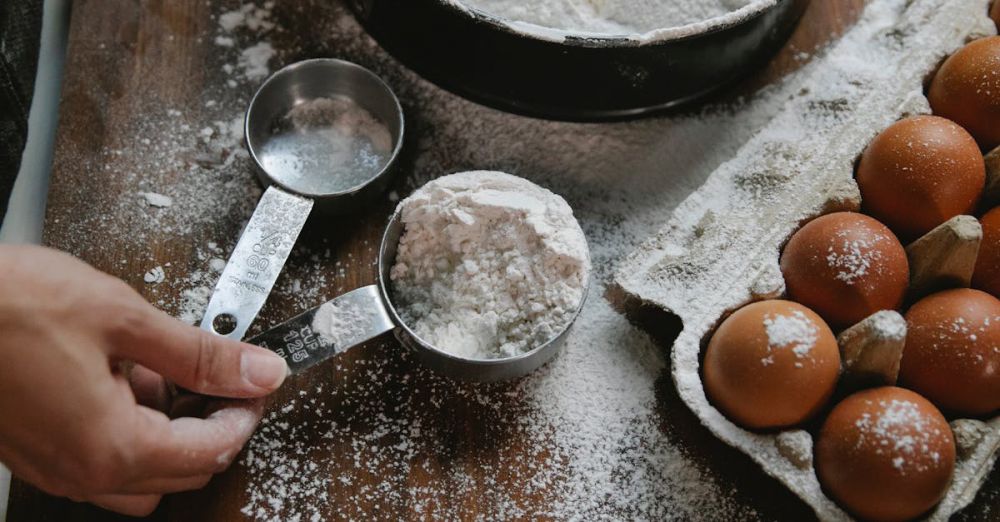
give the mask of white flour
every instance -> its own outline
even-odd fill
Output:
[[[571,321],[585,295],[590,265],[587,242],[566,200],[524,179],[498,172],[477,171],[449,175],[432,181],[399,204],[404,230],[391,274],[394,300],[403,321],[423,340],[454,355],[475,359],[490,359],[515,356],[538,347],[557,336]]]
[[[172,198],[168,196],[153,192],[140,192],[139,194],[149,206],[154,207],[163,208],[171,206],[173,202]]]
[[[271,33],[277,27],[270,18],[275,2],[268,1],[259,6],[251,3],[243,4],[237,9],[223,13],[218,18],[218,25],[222,33],[215,36],[214,43],[220,47],[233,48],[237,46],[236,34],[247,30],[259,36]],[[270,72],[269,63],[277,53],[269,40],[260,39],[239,49],[236,63],[227,63],[223,68],[230,78],[226,83],[229,88],[239,87],[239,80],[254,82],[261,82]]]
[[[148,284],[157,284],[162,283],[165,279],[165,272],[162,266],[157,266],[147,272],[144,276],[144,281]]]
[[[501,18],[562,30],[617,34],[641,33],[658,29],[676,27],[707,20],[722,15],[750,4],[752,0],[642,0],[632,1],[608,0],[459,0],[464,4]]]
[[[276,53],[276,51],[269,42],[260,42],[252,46],[242,50],[238,61],[238,66],[242,71],[246,79],[252,81],[260,81],[267,77],[270,71],[268,65],[270,61]]]
[[[836,278],[850,286],[854,285],[858,280],[864,278],[870,271],[873,263],[878,263],[882,258],[882,252],[877,249],[877,243],[888,239],[880,235],[875,235],[870,238],[860,238],[852,240],[845,239],[839,253],[833,246],[829,247],[826,259],[829,267],[837,269]],[[880,264],[877,270],[882,271]]]
[[[338,347],[345,347],[358,343],[372,329],[371,310],[361,308],[352,300],[337,302],[327,302],[320,307],[313,319],[312,328],[323,340],[327,344],[332,344]]]
[[[942,435],[938,428],[933,427],[933,419],[916,404],[906,400],[892,399],[891,401],[881,400],[877,402],[878,409],[874,416],[866,412],[855,422],[858,432],[858,444],[864,444],[868,438],[875,440],[867,444],[871,447],[883,447],[887,453],[893,457],[892,464],[902,476],[911,471],[926,472],[931,466],[937,467],[941,466],[940,455],[936,452],[927,453],[927,447]],[[931,462],[927,462],[923,455],[929,455]],[[872,405],[874,401],[866,400],[866,405]]]
[[[775,349],[791,349],[798,359],[807,359],[817,339],[818,330],[811,320],[801,311],[794,311],[791,315],[769,314],[764,319],[765,330],[768,337],[768,353]],[[769,355],[760,362],[765,366],[773,363],[773,356]],[[795,367],[802,367],[802,362],[797,362]]]
[[[237,9],[223,13],[218,17],[219,27],[229,34],[243,27],[255,32],[262,31],[268,31],[274,28],[274,24],[270,19],[271,11],[276,3],[273,1],[266,1],[260,7],[252,3],[243,4]]]

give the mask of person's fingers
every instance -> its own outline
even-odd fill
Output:
[[[129,382],[137,403],[144,406],[166,413],[171,409],[171,394],[165,379],[157,373],[143,366],[136,364],[129,374]]]
[[[265,396],[278,388],[288,374],[288,368],[283,358],[266,349],[228,339],[185,324],[150,306],[148,317],[126,328],[122,339],[116,339],[116,355],[132,359],[183,387],[208,395],[231,398],[252,398]]]
[[[212,474],[203,474],[189,477],[173,478],[169,477],[165,478],[154,478],[142,480],[125,485],[120,492],[122,494],[134,495],[139,494],[166,494],[200,489],[206,486],[210,481],[213,476]]]
[[[248,401],[225,401],[219,410],[212,412],[204,420],[186,417],[172,420],[155,411],[139,407],[140,413],[137,423],[140,439],[135,466],[150,475],[166,477],[186,477],[205,474],[212,474],[225,470],[255,430],[263,412],[263,400]]]
[[[138,517],[143,517],[147,516],[153,512],[161,500],[162,496],[157,494],[144,495],[140,495],[108,494],[110,495],[97,495],[86,499],[86,501],[105,509],[129,516]]]

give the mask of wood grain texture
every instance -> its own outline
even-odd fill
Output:
[[[132,165],[149,167],[152,153],[137,145],[146,136],[161,140],[144,122],[165,107],[183,107],[190,119],[209,121],[218,116],[205,106],[208,99],[232,107],[243,105],[253,88],[226,89],[220,48],[212,43],[217,14],[237,7],[240,2],[191,0],[77,0],[74,7],[45,237],[47,245],[70,251],[100,269],[123,278],[152,301],[174,306],[172,299],[184,291],[184,282],[170,279],[157,286],[143,284],[143,275],[153,260],[180,274],[204,268],[198,247],[211,240],[230,247],[250,211],[256,186],[251,173],[232,178],[230,189],[249,193],[243,198],[219,198],[218,218],[156,234],[116,203],[150,187],[142,175],[112,175]],[[767,521],[811,519],[811,512],[789,492],[759,471],[750,459],[712,437],[679,400],[666,370],[656,383],[659,422],[667,438],[685,447],[716,476],[723,489],[737,491],[726,501],[751,508]],[[443,433],[439,453],[417,455],[420,464],[393,483],[399,491],[424,483],[446,483],[454,470],[503,469],[506,455],[497,448],[502,440],[506,452],[529,452],[535,442],[511,427],[491,422],[491,411],[464,399],[468,391],[460,384],[448,384],[445,407],[428,411],[421,419]],[[299,243],[309,249],[293,255],[282,279],[313,281],[319,295],[328,296],[375,282],[375,247],[393,203],[383,200],[366,212],[341,219],[336,227],[312,220]],[[386,77],[401,93],[412,133],[433,132],[436,123],[410,98],[403,68],[374,45],[351,45],[328,35],[347,12],[338,1],[307,0],[278,3],[274,19],[286,29],[272,37],[283,63],[314,56],[340,56],[365,65]],[[856,19],[865,0],[815,0],[789,44],[764,70],[724,97],[754,92],[802,65],[804,56],[844,31]],[[150,520],[241,520],[248,477],[245,468],[236,465],[202,491],[168,497]],[[368,359],[393,359],[386,373],[407,376],[416,362],[394,356],[396,341],[384,337],[340,361],[340,368],[313,371],[284,387],[272,402],[279,405],[322,382],[334,382],[346,390],[363,377]],[[96,508],[50,497],[23,483],[15,482],[8,516],[11,521],[117,520],[121,518]],[[418,519],[414,501],[403,495],[359,501],[362,482],[330,488],[329,518]],[[490,491],[456,488],[431,500],[455,518],[471,519],[478,513],[489,513],[496,500]],[[302,304],[288,284],[279,283],[252,332],[301,311]],[[168,161],[151,174],[161,190],[191,185],[187,157],[174,164]],[[995,472],[976,504],[959,518],[986,521],[995,516],[1000,480]],[[425,156],[449,158],[409,144],[401,162],[405,171]],[[345,398],[339,405],[338,420],[357,423],[358,405]],[[531,505],[547,502],[544,491],[517,497],[516,503]],[[675,328],[661,324],[662,332],[652,332],[667,350]],[[517,473],[499,473],[494,480],[515,490]],[[475,166],[456,161],[435,166],[441,173]],[[313,451],[349,453],[350,447],[332,448],[317,440]],[[326,259],[353,259],[344,272]],[[508,384],[490,388],[499,398],[511,389]],[[401,179],[394,188],[402,193],[409,187]],[[543,450],[537,457],[543,465],[547,456]]]

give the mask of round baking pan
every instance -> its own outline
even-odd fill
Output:
[[[639,34],[618,36],[568,32],[504,20],[460,4],[458,0],[352,0],[352,4],[362,24],[387,51],[422,76],[459,95],[499,109],[527,115],[561,120],[594,121],[629,118],[691,104],[729,85],[765,63],[785,43],[810,0],[758,0],[738,10],[702,23]]]

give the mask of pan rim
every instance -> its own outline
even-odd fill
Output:
[[[700,21],[678,26],[654,29],[643,33],[623,34],[604,33],[552,28],[532,23],[502,18],[481,9],[466,5],[462,0],[436,0],[441,4],[473,19],[478,22],[487,24],[510,33],[541,41],[558,43],[569,46],[618,48],[647,46],[690,39],[726,30],[750,21],[776,7],[785,0],[755,0],[740,8],[719,16]]]

